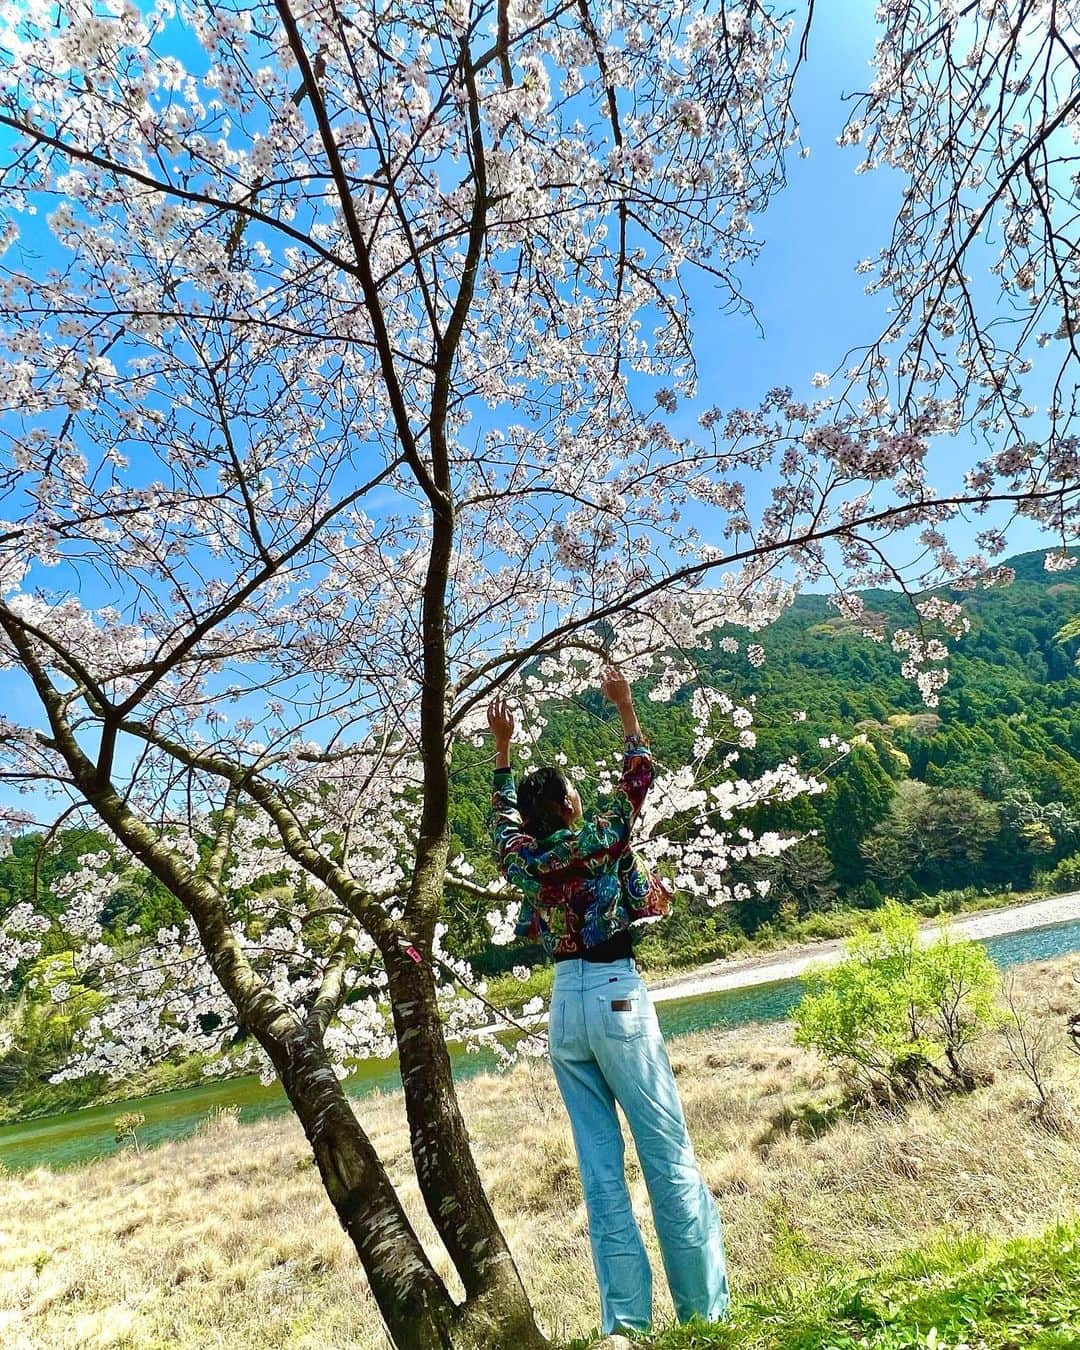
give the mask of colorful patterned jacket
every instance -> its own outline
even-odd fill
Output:
[[[526,897],[516,927],[518,936],[540,939],[555,956],[573,955],[602,942],[635,923],[662,917],[670,908],[670,894],[662,881],[648,870],[629,846],[632,826],[653,778],[653,760],[647,743],[639,737],[627,737],[623,772],[613,798],[588,815],[579,829],[561,829],[539,840],[525,832],[518,806],[514,779],[510,769],[495,770],[492,806],[492,828],[496,853],[503,875]]]

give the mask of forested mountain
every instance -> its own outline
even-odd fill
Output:
[[[893,630],[914,624],[909,604],[894,591],[864,592],[867,609],[886,615],[886,641],[869,640],[822,595],[805,594],[759,638],[767,656],[760,668],[723,650],[720,633],[710,650],[697,654],[704,682],[725,689],[740,703],[755,696],[757,744],[741,755],[737,770],[750,777],[793,755],[810,766],[822,763],[822,737],[867,737],[829,776],[828,792],[785,807],[757,809],[750,825],[798,831],[807,839],[772,867],[770,895],[763,900],[733,907],[719,922],[752,931],[763,922],[845,903],[876,905],[884,893],[907,897],[963,886],[1022,888],[1080,848],[1080,634],[1070,636],[1069,623],[1080,615],[1080,574],[1046,572],[1041,551],[1008,559],[1017,576],[1012,585],[962,594],[971,630],[950,645],[949,676],[936,709],[927,709],[887,638]],[[580,762],[610,753],[616,735],[599,697],[552,709],[541,752],[550,757],[560,745],[573,744]],[[456,765],[455,843],[470,856],[484,848],[487,764],[481,751],[464,750]],[[667,705],[639,698],[642,719],[659,760],[673,765],[690,751],[689,690]]]

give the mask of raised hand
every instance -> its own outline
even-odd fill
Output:
[[[641,732],[634,706],[629,683],[618,668],[613,665],[606,668],[601,679],[600,690],[604,697],[614,704],[619,714],[625,736],[640,736]]]
[[[600,688],[602,695],[614,704],[619,709],[632,704],[632,696],[629,684],[617,667],[609,666],[604,671],[601,679]]]
[[[508,748],[512,740],[515,728],[515,721],[506,696],[500,694],[493,698],[487,709],[488,724],[498,748],[503,749]]]

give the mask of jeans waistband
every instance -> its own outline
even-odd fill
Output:
[[[608,962],[591,962],[576,958],[569,958],[558,961],[554,967],[553,990],[593,987],[608,982],[615,973],[636,973],[638,969],[634,958],[621,958]]]

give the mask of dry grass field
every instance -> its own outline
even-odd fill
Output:
[[[136,1155],[130,1152],[74,1170],[0,1176],[0,1343],[11,1350],[45,1347],[311,1348],[381,1350],[385,1343],[359,1267],[324,1197],[299,1126],[278,1120],[241,1126],[227,1113],[191,1138]],[[872,1267],[938,1233],[1024,1235],[1080,1210],[1080,1148],[1075,1134],[1046,1131],[1030,1119],[1031,1092],[996,1035],[983,1042],[979,1057],[995,1074],[993,1085],[938,1106],[918,1105],[901,1114],[837,1112],[838,1080],[811,1053],[793,1047],[788,1025],[695,1034],[672,1043],[671,1051],[699,1158],[725,1218],[733,1286],[760,1295],[803,1273],[827,1274],[837,1263],[855,1261]],[[480,1168],[548,1332],[560,1339],[586,1335],[597,1321],[596,1297],[569,1129],[546,1063],[464,1083],[461,1095]],[[360,1102],[359,1113],[433,1251],[437,1245],[417,1199],[399,1096]],[[1080,994],[1072,979],[1075,957],[1020,969],[1017,988],[1032,1017],[1058,1030]],[[1059,1086],[1080,1104],[1080,1062],[1058,1034],[1052,1052]],[[630,1165],[633,1196],[655,1258],[646,1191],[638,1169]],[[671,1315],[661,1273],[657,1275],[657,1321]]]

